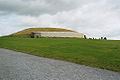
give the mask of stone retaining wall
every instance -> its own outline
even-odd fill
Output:
[[[33,32],[34,39],[35,38],[48,37],[52,37],[61,38],[59,37],[64,38],[84,38],[84,34],[75,32]]]

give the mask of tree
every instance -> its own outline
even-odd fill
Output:
[[[86,35],[84,35],[84,39],[87,39]]]
[[[107,40],[106,36],[105,38],[104,36],[104,40]]]

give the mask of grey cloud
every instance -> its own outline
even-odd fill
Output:
[[[0,0],[0,17],[4,15],[8,15],[6,19],[7,19],[8,23],[3,25],[3,22],[0,23],[0,31],[1,35],[9,34],[16,31],[30,27],[57,27],[75,30],[76,31],[81,32],[85,34],[90,37],[97,37],[106,36],[110,39],[120,39],[120,31],[119,33],[120,27],[120,9],[119,0],[77,0],[10,0]],[[11,23],[15,21],[15,20],[20,23],[14,25]],[[4,26],[9,29],[7,30],[6,31],[4,27],[3,27]]]
[[[81,5],[86,4],[88,3],[88,1],[79,0],[73,1],[75,0],[0,0],[0,11],[4,11],[6,13],[10,13],[8,14],[12,13],[16,14],[29,15],[38,15],[46,13],[51,14],[56,14],[58,12],[65,11],[77,8],[78,7]],[[89,2],[89,3],[95,1],[96,0],[89,0]]]

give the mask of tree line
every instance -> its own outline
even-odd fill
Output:
[[[107,37],[100,37],[99,39],[103,40],[107,40]],[[96,38],[87,38],[85,34],[84,37],[86,39],[98,39]]]

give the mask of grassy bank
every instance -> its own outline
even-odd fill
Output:
[[[11,49],[17,51],[23,52],[34,55],[44,57],[61,60],[72,62],[89,66],[96,67],[104,69],[112,70],[115,71],[120,72],[120,41],[104,40],[90,40],[80,39],[76,39],[52,38],[42,38],[38,39],[26,38],[13,38],[3,37],[5,38],[0,38],[0,47],[3,48]]]

